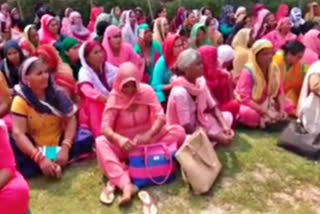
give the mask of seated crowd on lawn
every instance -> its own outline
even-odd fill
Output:
[[[1,4],[0,17],[1,40],[0,87],[0,214],[27,214],[29,207],[29,185],[25,180],[39,175],[60,179],[65,168],[73,162],[91,157],[96,158],[101,171],[109,180],[102,192],[108,200],[115,189],[119,189],[122,193],[120,204],[129,202],[138,188],[132,183],[127,167],[129,153],[135,146],[159,142],[183,144],[187,136],[202,128],[214,145],[232,146],[237,126],[241,125],[254,129],[263,129],[299,117],[306,99],[320,99],[320,6],[315,2],[310,4],[304,18],[301,8],[281,4],[275,15],[262,4],[256,4],[251,12],[244,7],[224,6],[219,19],[208,7],[192,10],[180,7],[174,18],[170,20],[166,8],[161,8],[151,20],[141,8],[122,10],[118,5],[110,10],[96,5],[92,7],[89,24],[85,26],[81,12],[68,7],[63,17],[56,16],[46,4],[37,6],[35,23],[26,23],[19,9],[13,8],[7,3]],[[56,148],[57,157],[53,160],[44,155],[44,148]]]

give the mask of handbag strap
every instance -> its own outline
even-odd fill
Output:
[[[166,145],[162,144],[158,144],[161,145],[166,154],[169,156],[169,165],[170,165],[165,177],[162,181],[159,182],[154,179],[151,175],[149,170],[148,161],[148,146],[145,146],[144,149],[144,154],[145,168],[146,173],[148,177],[153,183],[157,185],[161,185],[165,184],[168,180],[171,174],[173,167],[173,161],[172,156],[168,150]]]

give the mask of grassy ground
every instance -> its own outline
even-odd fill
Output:
[[[306,160],[284,151],[276,146],[279,135],[257,131],[239,130],[234,145],[230,148],[218,148],[219,157],[224,166],[223,172],[211,192],[203,196],[197,196],[193,194],[180,178],[171,184],[160,187],[154,187],[148,189],[157,201],[161,214],[234,214],[256,214],[261,213],[284,214],[313,214],[320,213],[320,168],[318,163]],[[53,181],[43,178],[31,179],[31,208],[33,214],[60,214],[118,214],[122,213],[135,214],[141,213],[139,200],[135,199],[131,207],[119,209],[116,204],[109,207],[100,204],[98,199],[102,184],[102,175],[94,160],[68,169],[65,173],[62,181]]]

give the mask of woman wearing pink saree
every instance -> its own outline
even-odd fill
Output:
[[[0,209],[1,213],[6,214],[23,214],[27,213],[28,206],[29,200],[29,186],[25,180],[16,168],[16,164],[13,152],[10,145],[9,138],[4,122],[0,119],[0,135],[1,139],[0,144]]]
[[[291,19],[287,17],[279,20],[278,23],[277,28],[266,35],[264,38],[270,40],[268,41],[272,42],[274,49],[274,51],[277,51],[282,48],[282,46],[291,41],[295,40],[297,37],[295,34],[291,33],[291,27],[293,26],[290,20]]]
[[[142,75],[134,64],[128,62],[121,65],[111,93],[110,93],[103,116],[102,129],[103,135],[96,139],[97,156],[99,165],[103,172],[109,179],[110,184],[120,189],[123,194],[120,201],[120,205],[130,201],[132,196],[137,188],[131,182],[127,167],[124,163],[128,161],[128,157],[129,153],[136,145],[149,144],[160,142],[171,144],[172,143],[177,143],[180,145],[184,141],[185,133],[182,127],[178,126],[170,126],[166,125],[165,116],[162,108],[153,90],[149,85],[141,83],[141,79]],[[110,190],[107,186],[102,193],[109,197]]]
[[[142,68],[143,64],[141,58],[134,51],[133,47],[129,44],[122,41],[122,34],[120,28],[116,26],[112,25],[106,29],[104,36],[103,42],[102,44],[106,51],[107,52],[108,62],[117,67],[119,67],[122,63],[130,61],[131,62],[135,64],[138,68]]]

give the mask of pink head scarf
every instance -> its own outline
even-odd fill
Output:
[[[70,25],[68,31],[68,36],[72,38],[76,39],[79,41],[86,41],[90,35],[90,33],[88,29],[82,24],[75,24],[75,20],[77,19],[81,19],[82,21],[82,16],[79,12],[75,11],[74,11],[70,13],[69,17],[69,21]]]
[[[264,28],[263,24],[264,26],[265,18],[271,13],[270,11],[266,9],[263,9],[259,11],[257,19],[255,24],[254,25],[254,35],[253,33],[254,38],[258,39],[262,36],[264,35],[264,31],[263,26]]]
[[[89,23],[87,27],[90,32],[94,32],[95,28],[96,21],[98,16],[102,13],[103,13],[103,10],[99,7],[95,7],[91,9],[90,19]]]
[[[313,29],[306,33],[303,39],[303,43],[306,47],[306,48],[310,49],[315,52],[319,57],[320,51],[320,31]]]
[[[115,56],[111,47],[110,40],[112,37],[120,35],[121,38],[121,32],[120,28],[114,25],[112,25],[107,28],[105,32],[104,37],[102,44],[105,49],[107,53],[107,57],[109,62],[115,66],[119,66],[123,63],[128,61],[132,62],[139,67],[141,66],[141,61],[140,57],[136,54],[135,53],[131,45],[126,43],[122,43],[120,48],[120,52],[119,56]]]
[[[106,111],[113,109],[124,110],[128,109],[132,104],[145,105],[150,106],[155,109],[156,114],[150,120],[155,121],[160,116],[164,118],[164,114],[161,106],[152,88],[148,85],[141,82],[142,76],[138,68],[134,64],[130,62],[126,62],[121,65],[118,72],[116,79],[113,85],[113,89],[109,95],[105,110]],[[132,81],[135,82],[137,90],[135,94],[131,97],[129,97],[122,92],[123,86],[127,83]]]
[[[278,8],[278,10],[276,14],[276,18],[279,22],[282,18],[288,17],[289,15],[289,6],[286,4],[280,4]]]
[[[41,45],[42,44],[49,44],[51,45],[55,43],[57,39],[56,39],[55,35],[54,35],[50,32],[48,27],[50,23],[54,20],[57,20],[52,16],[47,14],[43,16],[42,15],[41,22],[41,27],[39,31],[39,36]]]

